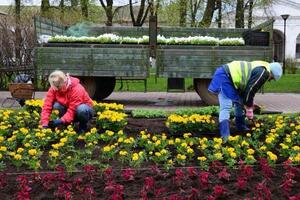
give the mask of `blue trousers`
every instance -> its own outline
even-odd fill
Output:
[[[221,89],[218,95],[218,97],[220,108],[219,118],[219,122],[221,122],[224,120],[229,120],[230,118],[230,112],[233,105],[234,107],[234,114],[236,118],[244,118],[244,112],[242,104],[236,101],[231,101],[233,100],[225,96]]]
[[[77,107],[75,116],[74,121],[75,122],[80,122],[78,123],[82,126],[86,125],[89,120],[94,116],[94,112],[93,108],[86,104],[81,104]],[[67,109],[68,108],[64,106],[57,102],[55,102],[53,106],[53,109],[55,109],[59,111],[59,117],[61,117],[66,113]]]

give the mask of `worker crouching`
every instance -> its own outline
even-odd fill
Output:
[[[41,118],[41,125],[45,128],[51,127],[54,128],[61,125],[73,123],[79,123],[77,133],[84,133],[87,129],[87,125],[88,121],[92,118],[94,114],[93,105],[92,101],[84,87],[80,84],[79,79],[70,76],[61,71],[58,70],[53,72],[49,76],[49,82],[51,86],[48,91],[46,95],[42,109]],[[51,113],[53,109],[59,111],[59,118],[49,122]]]
[[[227,64],[223,65],[216,69],[208,89],[211,93],[217,94],[220,106],[219,119],[219,129],[222,138],[227,139],[230,134],[230,112],[233,105],[234,107],[235,124],[238,131],[248,131],[249,129],[245,123],[245,114],[248,119],[253,119],[254,96],[261,87],[269,80],[279,80],[282,75],[282,68],[280,64],[276,62],[272,63],[261,61],[245,62],[247,61],[234,61]]]

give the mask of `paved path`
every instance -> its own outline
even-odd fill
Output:
[[[178,93],[156,92],[149,92],[145,93],[141,92],[113,92],[104,102],[113,102],[120,103],[125,105],[125,109],[130,110],[138,108],[149,108],[169,110],[174,110],[180,108],[193,108],[206,106],[200,98],[195,92]],[[262,106],[264,110],[271,111],[277,111],[285,113],[293,113],[300,112],[300,94],[288,93],[272,93],[260,94],[260,93],[256,95],[255,101],[258,105]],[[0,91],[0,108],[2,105],[2,103],[5,98],[10,97],[10,93],[6,91]],[[45,92],[36,92],[36,98],[41,99],[45,97]],[[16,103],[14,106],[15,107],[19,106]]]

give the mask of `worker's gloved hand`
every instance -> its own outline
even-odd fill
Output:
[[[254,116],[253,111],[253,107],[246,107],[246,117],[250,120],[252,120]]]
[[[49,126],[51,128],[55,128],[63,124],[63,121],[60,119],[56,119],[58,120],[49,121],[48,127]]]

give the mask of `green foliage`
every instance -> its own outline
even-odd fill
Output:
[[[162,110],[148,109],[136,109],[131,112],[133,118],[165,118],[167,116],[166,112]]]
[[[297,70],[297,60],[292,58],[287,58],[286,61],[285,65],[286,69],[286,72],[290,74],[295,74]]]
[[[174,112],[174,114],[181,115],[185,115],[189,116],[193,114],[206,115],[218,116],[219,110],[219,106],[207,106],[209,107],[193,108],[185,108],[179,109]]]

